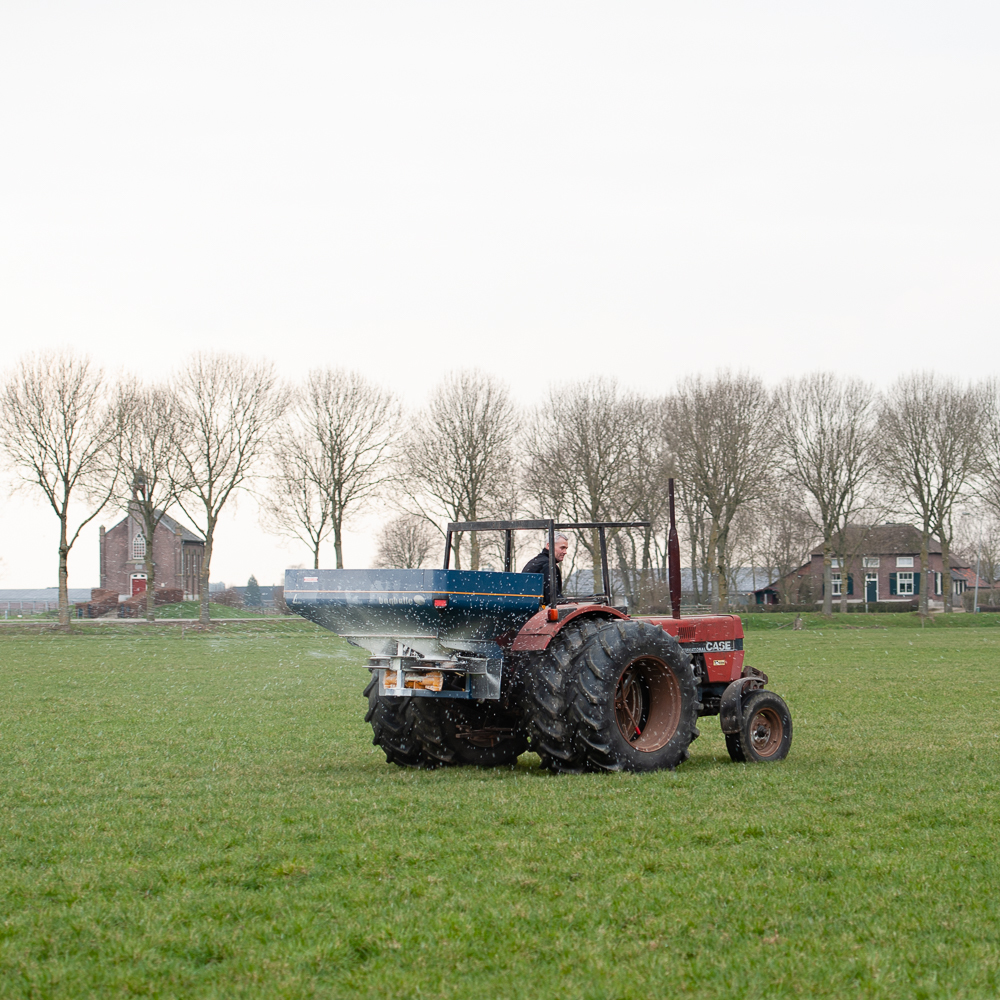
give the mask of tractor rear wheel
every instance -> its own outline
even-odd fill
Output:
[[[454,699],[414,697],[410,699],[415,723],[415,733],[430,766],[474,765],[489,766],[512,764],[528,747],[528,740],[522,733],[517,719],[504,711],[498,703]]]
[[[427,766],[428,760],[415,733],[415,721],[413,713],[409,708],[412,698],[386,697],[379,695],[378,673],[373,670],[371,679],[363,692],[368,699],[369,707],[364,720],[371,723],[373,731],[373,744],[382,748],[389,763],[412,767]]]
[[[525,655],[516,665],[517,683],[528,726],[531,750],[540,756],[542,767],[554,771],[563,772],[584,770],[584,763],[575,745],[569,714],[569,680],[574,668],[575,658],[582,650],[585,643],[596,635],[601,622],[584,619],[569,623],[551,642],[544,652]]]
[[[738,735],[744,761],[751,762],[776,761],[784,759],[789,751],[792,738],[792,725],[790,713],[786,704],[780,696],[769,690],[758,690],[752,692],[743,703],[741,725]]]
[[[699,735],[696,725],[700,705],[690,657],[665,630],[638,620],[620,620],[604,623],[584,623],[576,630],[566,629],[550,647],[549,656],[540,657],[531,684],[534,703],[531,709],[532,748],[541,754],[543,766],[555,771],[649,771],[675,767],[687,757],[689,744]]]

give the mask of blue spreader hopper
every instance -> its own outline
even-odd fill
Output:
[[[286,570],[284,598],[291,610],[371,652],[370,666],[379,672],[381,693],[388,695],[498,699],[504,652],[500,640],[519,631],[540,608],[544,578],[539,574],[434,569]]]

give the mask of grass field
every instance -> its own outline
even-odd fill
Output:
[[[200,613],[200,603],[196,601],[187,601],[158,606],[155,610],[156,617],[162,619],[189,618],[198,618]],[[212,619],[250,617],[255,613],[244,608],[233,608],[210,601],[209,606],[209,614]]]
[[[765,669],[794,712],[795,738],[788,761],[771,766],[731,765],[715,719],[705,719],[690,761],[673,774],[551,777],[527,754],[512,769],[409,771],[386,765],[363,720],[364,654],[303,623],[270,620],[180,636],[178,626],[109,626],[69,635],[0,631],[0,991],[3,997],[423,997],[485,998],[828,997],[994,997],[1000,990],[1000,866],[995,833],[1000,813],[1000,630],[989,620],[954,626],[850,628],[812,618],[801,632],[763,614],[747,629],[748,662]]]

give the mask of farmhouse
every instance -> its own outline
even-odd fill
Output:
[[[845,587],[848,603],[889,602],[911,603],[920,595],[922,587],[928,587],[929,605],[943,607],[942,554],[940,542],[932,537],[929,541],[930,580],[923,580],[920,561],[921,532],[911,524],[888,523],[880,525],[857,525],[848,527],[841,554],[832,559],[832,597],[839,602]],[[790,603],[821,603],[824,595],[823,568],[823,550],[821,546],[812,552],[809,561],[791,573],[754,592],[757,604]],[[958,604],[964,591],[975,585],[975,572],[954,557],[949,558],[953,601]]]
[[[110,529],[100,528],[100,588],[118,594],[122,600],[146,591],[147,585],[145,566],[147,541],[144,535],[142,520],[132,511]],[[156,587],[183,590],[186,600],[198,599],[199,581],[204,555],[204,540],[168,515],[163,515],[156,529],[153,545]]]

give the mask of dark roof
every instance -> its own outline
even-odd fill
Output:
[[[922,536],[920,530],[912,525],[903,523],[891,523],[878,525],[849,525],[846,532],[848,549],[862,555],[907,555],[920,553]],[[932,537],[929,540],[929,553],[941,554],[941,546],[938,540]],[[812,550],[812,555],[823,555],[823,550],[821,546]]]
[[[159,524],[168,530],[176,534],[179,530],[182,541],[204,544],[204,540],[198,535],[167,514],[161,514]],[[125,523],[127,517],[113,525],[112,530]],[[155,513],[159,514],[158,509]]]
[[[194,542],[204,544],[204,540],[198,535],[190,530],[168,515],[164,513],[161,518],[160,523],[176,534],[179,530],[182,541],[189,542]]]

